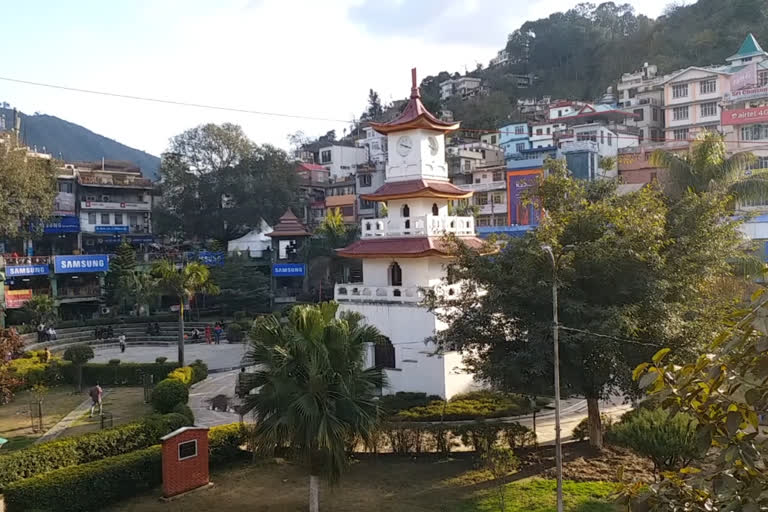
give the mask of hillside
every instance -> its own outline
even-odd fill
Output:
[[[22,120],[22,126],[21,133],[26,145],[51,154],[57,158],[69,161],[99,161],[103,158],[110,160],[121,160],[133,162],[140,167],[145,177],[156,179],[160,159],[154,155],[132,148],[113,140],[95,133],[79,125],[48,115],[31,115],[21,114]],[[6,118],[6,127],[11,127],[13,123],[13,110],[0,108],[0,117]]]
[[[683,6],[671,4],[664,14],[655,20],[635,13],[632,6],[607,2],[599,5],[583,3],[565,12],[555,13],[546,18],[526,22],[517,29],[512,28],[506,46],[509,56],[509,65],[475,71],[468,74],[484,78],[491,91],[490,97],[447,106],[469,128],[486,128],[497,119],[505,119],[514,112],[515,99],[522,97],[550,95],[556,98],[595,100],[608,86],[614,85],[623,73],[637,70],[646,62],[656,64],[663,73],[694,65],[723,64],[726,57],[736,52],[747,33],[751,31],[764,47],[768,47],[768,2],[764,0],[700,0],[694,4]],[[440,101],[438,83],[450,77],[454,73],[442,72],[438,75],[426,77],[421,83],[426,105],[434,109]],[[535,85],[527,89],[516,89],[512,73],[533,74],[537,79]]]

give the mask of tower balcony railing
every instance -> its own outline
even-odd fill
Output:
[[[362,220],[362,238],[377,237],[429,236],[441,236],[448,233],[460,236],[471,236],[475,234],[475,224],[474,217],[442,216],[427,215],[419,217],[392,217]]]
[[[382,286],[366,285],[362,283],[341,283],[334,286],[334,297],[337,302],[354,302],[361,303],[365,302],[372,303],[380,302],[393,303],[420,303],[425,299],[428,288],[415,286]],[[458,283],[451,285],[439,285],[432,288],[439,296],[458,296],[460,291]]]

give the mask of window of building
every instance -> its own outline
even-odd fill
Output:
[[[576,134],[576,141],[590,141],[597,142],[597,131],[583,131],[585,132],[580,132]]]
[[[89,213],[88,216],[88,221],[89,225],[95,225],[97,221],[97,217],[96,213]]]
[[[493,176],[492,178],[494,182],[504,181],[503,172],[501,171],[495,171],[494,173],[493,171]]]
[[[762,140],[768,138],[768,124],[757,124],[753,125],[745,126],[741,128],[741,140]]]
[[[360,208],[363,209],[373,209],[375,205],[375,203],[374,202],[369,200],[361,199],[360,202]]]
[[[109,225],[110,223],[110,218],[109,214],[105,213],[104,213],[102,214],[101,215],[101,224],[105,225]]]
[[[768,85],[768,70],[763,70],[765,71],[759,71],[758,74],[758,86],[761,87]]]
[[[406,204],[402,206],[401,211],[401,216],[405,218],[411,217],[410,216],[410,210],[408,205]]]
[[[708,103],[705,103],[700,106],[701,117],[712,117],[717,115],[717,106],[716,102],[712,102]]]
[[[607,144],[608,146],[612,146],[613,133],[608,132],[607,137]],[[642,136],[642,130],[641,132],[641,138]]]
[[[494,217],[494,225],[497,226],[503,226],[507,225],[507,221],[506,216],[500,216],[498,215]]]
[[[129,224],[131,226],[138,226],[138,219],[137,215],[132,214],[128,216]]]
[[[643,121],[644,119],[644,109],[640,108],[642,109],[637,109],[633,110],[633,113],[635,117],[634,121]]]
[[[486,227],[490,225],[490,221],[489,217],[485,216],[481,217],[476,218],[476,226],[481,227]]]
[[[393,262],[389,267],[388,273],[389,281],[389,286],[402,286],[402,270],[400,266],[397,262]]]
[[[768,169],[768,156],[760,156],[751,164],[748,167],[749,170],[758,170]]]
[[[688,84],[681,84],[672,86],[672,98],[683,98],[688,96]]]
[[[63,181],[58,183],[58,191],[64,193],[72,193],[73,191],[73,184],[70,182],[65,182]]]
[[[497,140],[497,136],[496,135],[492,135],[491,138],[491,144],[496,144]]]
[[[516,146],[516,152],[518,152],[519,153],[525,149],[526,143],[522,142],[523,143],[517,143]]]
[[[686,106],[681,107],[673,107],[673,120],[677,121],[678,120],[687,120],[689,117],[689,108],[690,107]]]
[[[523,125],[518,125],[520,126],[516,126],[515,129],[514,133],[517,135],[524,134],[527,132],[527,127]]]
[[[481,178],[478,176],[477,175],[474,179],[474,183],[478,184],[481,183]]]
[[[659,109],[655,108],[652,108],[652,117],[653,121],[658,121],[659,115]]]
[[[552,128],[548,127],[546,129],[546,133],[548,136],[551,132],[551,129]]]
[[[363,187],[368,187],[372,185],[372,175],[370,174],[360,174],[359,177],[360,186]]]
[[[480,206],[489,204],[488,203],[488,195],[485,193],[478,193],[474,195],[475,199],[475,204]]]
[[[345,217],[349,217],[354,216],[354,207],[352,206],[342,206],[341,209],[342,215]]]
[[[502,204],[505,202],[504,197],[504,193],[502,192],[494,192],[492,195],[492,200],[493,204]]]
[[[467,159],[465,160],[464,161],[464,170],[467,171],[471,171],[471,161]]]
[[[325,150],[321,152],[321,163],[327,163],[331,162],[331,150]]]
[[[537,128],[536,131],[536,135],[541,135],[543,134],[543,130],[541,128]]]
[[[122,225],[123,223],[123,218],[121,213],[115,213],[114,216],[114,224],[117,225]]]
[[[605,142],[605,132],[601,130],[600,133],[600,144],[604,144]]]
[[[682,129],[675,129],[673,132],[674,140],[687,140],[688,138],[688,131],[687,127]]]
[[[432,215],[434,216],[438,216],[439,212],[439,209],[436,203],[433,203],[431,210]]]
[[[716,80],[711,78],[710,80],[700,81],[700,94],[710,94],[716,92]]]
[[[562,117],[562,110],[558,110],[557,113],[557,117],[559,117],[557,118]]]

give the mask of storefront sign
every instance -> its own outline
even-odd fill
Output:
[[[78,255],[54,256],[54,265],[55,273],[84,273],[105,272],[109,270],[109,262],[108,255],[102,254],[96,255]]]
[[[76,216],[63,216],[56,220],[45,223],[42,231],[47,234],[72,233],[78,233],[80,230],[80,219]]]
[[[527,202],[527,195],[537,186],[538,178],[544,172],[540,169],[527,169],[529,170],[511,171],[507,171],[507,182],[508,224],[513,226],[518,225],[537,225],[539,221],[540,210],[533,204]]]
[[[86,201],[81,201],[81,208],[84,209],[113,210],[121,209],[128,210],[143,210],[148,211],[152,208],[149,202],[108,202]]]
[[[10,290],[6,288],[5,293],[5,305],[7,309],[17,309],[22,307],[26,302],[32,298],[33,294],[31,289],[14,290]]]
[[[36,275],[48,275],[49,271],[48,265],[21,265],[19,266],[7,266],[6,271],[7,277],[22,277]]]
[[[768,121],[768,107],[760,107],[756,108],[725,110],[721,112],[721,123],[724,125],[733,125],[750,124]]]
[[[225,252],[200,251],[197,256],[197,260],[201,263],[207,266],[220,266],[224,264],[225,258]]]
[[[129,226],[125,225],[116,225],[112,226],[104,225],[100,226],[96,225],[95,228],[96,233],[129,233]]]
[[[306,273],[306,264],[273,264],[272,271],[272,275],[282,277],[293,276],[304,276]]]
[[[739,91],[748,87],[754,87],[757,83],[757,74],[756,63],[752,62],[739,71],[730,76],[731,87],[731,91]]]
[[[727,101],[743,101],[762,98],[768,97],[768,86],[763,86],[761,87],[740,89],[742,90],[733,91],[729,94],[724,95],[724,99]]]

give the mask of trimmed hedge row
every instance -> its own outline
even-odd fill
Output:
[[[139,386],[143,384],[142,376],[148,374],[153,376],[154,382],[158,382],[166,377],[169,373],[178,368],[178,362],[152,363],[121,363],[117,365],[106,363],[88,363],[82,366],[84,384],[93,385],[97,382],[103,385],[116,385]],[[77,383],[77,370],[72,364],[61,364],[61,370],[65,382],[73,384]]]
[[[123,454],[150,446],[158,442],[160,437],[190,423],[185,416],[177,414],[169,414],[164,416],[151,416],[138,423],[132,423],[77,437],[44,443],[9,453],[0,457],[0,491],[4,490],[11,483],[63,468]]]
[[[418,422],[474,420],[515,416],[531,412],[531,404],[525,397],[521,395],[487,391],[477,391],[454,396],[448,401],[436,400],[424,405],[401,410],[391,417],[390,421],[401,421]]]
[[[149,448],[77,466],[69,467],[14,483],[5,490],[6,511],[10,512],[51,511],[70,512],[101,510],[111,504],[156,486],[162,482],[162,468],[161,447],[156,445]],[[211,465],[220,465],[249,455],[238,447],[246,442],[246,431],[239,423],[211,428],[209,432],[209,452]]]

